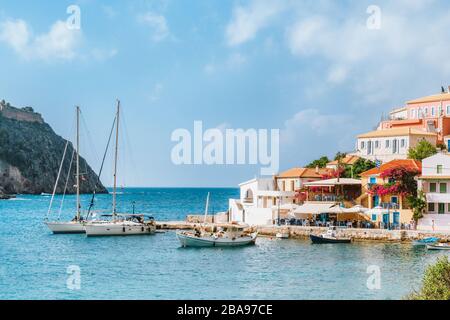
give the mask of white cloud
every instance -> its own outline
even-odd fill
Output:
[[[73,59],[76,55],[76,50],[81,42],[82,35],[80,30],[72,29],[67,28],[66,23],[62,21],[56,21],[51,27],[48,33],[33,36],[28,24],[24,20],[19,19],[15,20],[7,20],[0,25],[0,41],[8,45],[18,54],[23,58],[28,59],[36,59],[49,60],[53,59],[68,60]]]
[[[259,30],[267,26],[269,23],[284,7],[283,2],[276,0],[252,0],[249,6],[245,7],[239,5],[234,8],[233,12],[233,16],[226,29],[226,41],[229,46],[236,46],[244,43],[254,38]]]
[[[153,12],[148,12],[138,16],[138,21],[142,24],[148,26],[151,30],[151,39],[156,42],[159,42],[169,37],[170,35],[170,31],[166,19],[163,15],[157,14]]]

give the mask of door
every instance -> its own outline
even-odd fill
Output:
[[[375,207],[379,206],[379,196],[375,195],[377,196],[373,196],[373,206]]]
[[[398,212],[394,212],[393,215],[393,222],[395,225],[399,225],[400,221],[400,213]]]
[[[394,209],[398,209],[398,197],[396,196],[392,196],[391,198],[391,202],[393,205]]]
[[[389,214],[383,214],[383,223],[385,224],[389,224],[390,220]]]
[[[445,214],[445,204],[443,203],[439,203],[438,206],[438,214]]]

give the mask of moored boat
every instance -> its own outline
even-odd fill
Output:
[[[290,235],[289,231],[281,231],[283,232],[279,232],[276,234],[276,238],[281,239],[289,239]]]
[[[424,246],[428,244],[433,244],[439,242],[440,239],[436,237],[429,237],[427,238],[421,239],[413,241],[413,245],[416,246]]]
[[[446,243],[436,243],[434,244],[427,244],[426,246],[428,250],[450,250],[450,244]]]
[[[177,232],[177,237],[180,242],[182,247],[230,247],[243,246],[255,244],[257,237],[257,232],[251,233],[244,233],[244,226],[232,225],[219,227],[218,232],[208,232],[198,229],[194,231],[185,231]]]
[[[326,233],[319,235],[310,235],[310,238],[313,244],[317,244],[336,243],[351,243],[351,238],[341,237],[338,236],[338,231],[336,227],[330,227],[327,231]]]
[[[156,225],[153,218],[140,214],[121,215],[117,214],[115,218],[117,220],[109,221],[92,221],[88,222],[84,225],[85,231],[87,236],[120,236],[135,235],[154,234],[156,231]],[[102,218],[113,217],[112,215],[103,215]]]

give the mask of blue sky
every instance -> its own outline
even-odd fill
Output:
[[[426,0],[370,1],[272,1],[268,0],[232,1],[193,0],[117,1],[6,1],[0,0],[0,97],[18,106],[33,106],[58,133],[67,137],[72,120],[74,104],[81,106],[96,147],[97,157],[85,150],[85,155],[94,168],[98,168],[98,162],[113,115],[115,99],[120,98],[123,105],[129,143],[121,174],[122,184],[144,186],[232,186],[259,174],[259,166],[175,166],[169,157],[174,144],[169,138],[176,128],[192,129],[194,120],[202,120],[206,128],[281,129],[280,169],[303,165],[322,155],[332,156],[338,151],[353,151],[355,134],[372,130],[383,114],[410,99],[438,92],[441,85],[450,85],[450,6],[447,1]],[[66,8],[73,3],[81,8],[81,29],[76,31],[65,28]],[[366,26],[368,6],[373,4],[381,8],[381,30],[369,30]],[[110,183],[109,175],[104,181]]]

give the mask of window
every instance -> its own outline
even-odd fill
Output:
[[[440,214],[444,214],[445,212],[445,204],[443,203],[439,203],[438,206],[438,213]]]
[[[426,107],[424,107],[424,115],[427,116],[428,116],[428,108]]]
[[[447,184],[445,183],[440,183],[440,193],[447,193]]]
[[[437,174],[442,174],[443,170],[443,166],[441,165],[437,165]]]
[[[450,203],[448,203],[447,210],[449,213],[450,211]]]
[[[446,114],[449,115],[450,115],[450,105],[447,105],[446,110]]]
[[[379,141],[377,141],[379,140],[375,141],[375,148],[378,149],[379,147]]]
[[[399,149],[398,151],[398,140],[394,139],[392,145],[392,153],[398,153]]]
[[[376,177],[370,177],[370,182],[368,183],[372,184],[376,184]]]
[[[390,140],[386,140],[385,143],[385,148],[389,148],[390,146]]]
[[[365,144],[363,140],[361,143],[361,149],[364,149],[365,148]]]
[[[435,210],[435,204],[433,203],[428,203],[428,211],[430,212],[434,212]]]
[[[295,181],[292,180],[291,183],[291,191],[295,191]]]
[[[430,189],[429,187],[431,193],[436,192],[436,183],[430,183]]]
[[[401,147],[404,148],[406,143],[405,139],[402,139],[401,142]]]
[[[431,116],[435,116],[435,107],[431,107]]]

